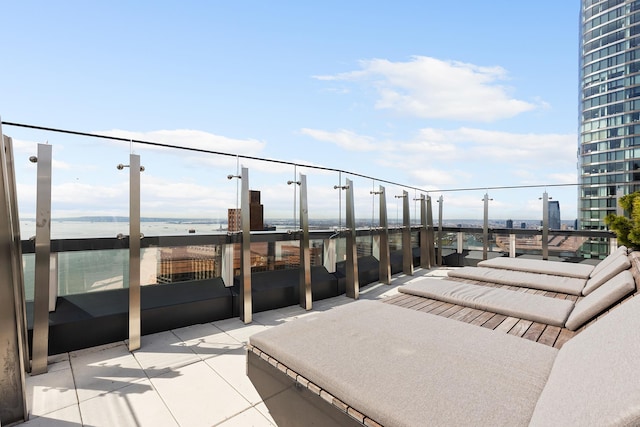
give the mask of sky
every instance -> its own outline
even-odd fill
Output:
[[[490,218],[542,218],[541,193],[560,201],[563,221],[576,218],[577,188],[577,184],[579,16],[579,1],[540,0],[533,2],[507,0],[442,2],[429,0],[382,2],[348,1],[214,1],[4,2],[1,27],[0,114],[2,121],[101,134],[289,162],[296,166],[86,138],[3,125],[2,132],[14,139],[21,216],[35,212],[36,166],[27,161],[41,142],[53,145],[52,216],[128,214],[128,175],[114,166],[127,163],[130,152],[139,155],[145,168],[141,178],[142,216],[226,217],[226,209],[238,205],[238,180],[226,177],[248,167],[250,187],[260,191],[266,217],[298,216],[299,198],[295,185],[286,185],[303,173],[307,176],[310,218],[344,217],[345,193],[332,187],[352,178],[357,217],[378,218],[379,199],[370,193],[384,184],[390,219],[400,214],[403,188],[412,200],[423,194],[442,199],[445,218],[481,218],[485,192],[491,197]],[[346,171],[341,173],[309,169],[306,164]],[[497,189],[493,187],[537,186],[541,187]],[[416,218],[416,201],[412,201],[412,220]],[[402,184],[411,188],[386,184],[379,180]]]

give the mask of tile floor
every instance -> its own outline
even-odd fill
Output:
[[[268,410],[246,375],[246,345],[250,335],[285,322],[354,301],[343,296],[314,302],[313,310],[308,312],[297,306],[293,306],[254,314],[253,323],[246,325],[236,318],[172,330],[142,337],[140,350],[129,352],[125,341],[49,357],[48,373],[36,376],[27,375],[26,384],[30,418],[23,426],[190,426],[275,426]],[[396,294],[398,286],[420,276],[446,276],[445,269],[417,270],[413,276],[395,275],[391,285],[373,284],[360,290],[360,299],[377,299]]]

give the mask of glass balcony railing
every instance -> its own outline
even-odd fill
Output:
[[[153,311],[191,295],[184,304],[211,299],[217,292],[229,301],[222,316],[237,316],[248,276],[256,283],[252,291],[256,306],[265,309],[299,302],[298,272],[309,270],[313,299],[349,292],[349,281],[364,286],[378,278],[384,239],[388,237],[389,263],[391,272],[406,271],[405,254],[411,254],[410,266],[424,265],[422,249],[428,246],[437,254],[432,262],[455,266],[472,264],[487,257],[527,255],[576,261],[605,257],[616,244],[615,236],[608,231],[574,230],[577,186],[531,186],[484,189],[429,190],[342,170],[169,145],[101,135],[93,135],[5,123],[3,129],[13,137],[25,298],[33,302],[37,278],[36,254],[39,214],[36,204],[44,191],[50,197],[49,287],[56,298],[78,299],[84,295],[119,295],[130,288],[131,266],[139,267],[139,278],[133,286],[147,289],[143,302],[154,301]],[[42,187],[37,161],[39,146],[35,141],[47,141],[52,149],[52,170],[49,189]],[[571,212],[569,221],[549,216],[547,192],[562,203],[564,214]],[[140,159],[139,188],[134,188],[129,163],[132,154]],[[140,257],[131,258],[131,230],[140,229]],[[244,242],[243,219],[249,220],[250,244]],[[153,288],[181,292],[167,297],[152,292]],[[139,224],[132,215],[132,206],[138,206]],[[249,216],[242,216],[242,204],[249,207]],[[248,274],[242,256],[248,253]],[[93,316],[88,307],[81,316]],[[433,221],[428,222],[427,205]]]

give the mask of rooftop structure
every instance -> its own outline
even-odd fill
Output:
[[[640,35],[640,1],[581,0],[580,108],[579,175],[581,184],[579,198],[579,228],[587,230],[606,229],[603,220],[608,213],[616,213],[617,197],[640,190],[640,152],[635,148],[640,142],[639,129],[637,123],[640,119],[640,105],[636,99],[640,95],[639,82],[640,61],[638,54]],[[597,253],[597,241],[592,248]]]

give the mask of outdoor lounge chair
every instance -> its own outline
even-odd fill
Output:
[[[640,371],[637,367],[637,356],[640,352],[640,298],[633,297],[621,304],[565,343],[560,350],[492,330],[425,313],[375,301],[359,301],[325,312],[303,317],[252,336],[248,352],[248,375],[278,425],[354,425],[415,426],[419,425],[494,426],[585,426],[640,425]]]
[[[587,296],[577,302],[566,299],[560,299],[513,290],[465,283],[446,279],[422,278],[414,280],[407,284],[398,288],[399,292],[414,295],[514,317],[566,328],[575,331],[587,322],[600,314],[614,304],[636,291],[636,286],[632,273],[628,270],[624,270],[605,282]]]
[[[498,257],[478,262],[478,267],[484,267],[527,272],[560,276],[571,277],[587,280],[590,276],[595,274],[618,256],[627,256],[627,249],[625,246],[620,246],[608,256],[596,265],[553,261],[523,258],[502,257]]]
[[[564,265],[566,271],[577,272],[575,264],[536,260],[519,260],[515,258],[496,258],[490,262],[484,261],[478,264],[484,266],[472,267],[465,267],[447,272],[449,277],[523,287],[580,296],[585,296],[592,292],[604,283],[622,271],[629,269],[631,264],[626,253],[626,248],[621,247],[602,261],[591,270],[587,277],[578,277],[571,275],[548,274],[552,271],[559,272],[559,264]],[[521,270],[507,269],[507,265],[515,267],[520,266]],[[496,259],[503,260],[497,263]]]

